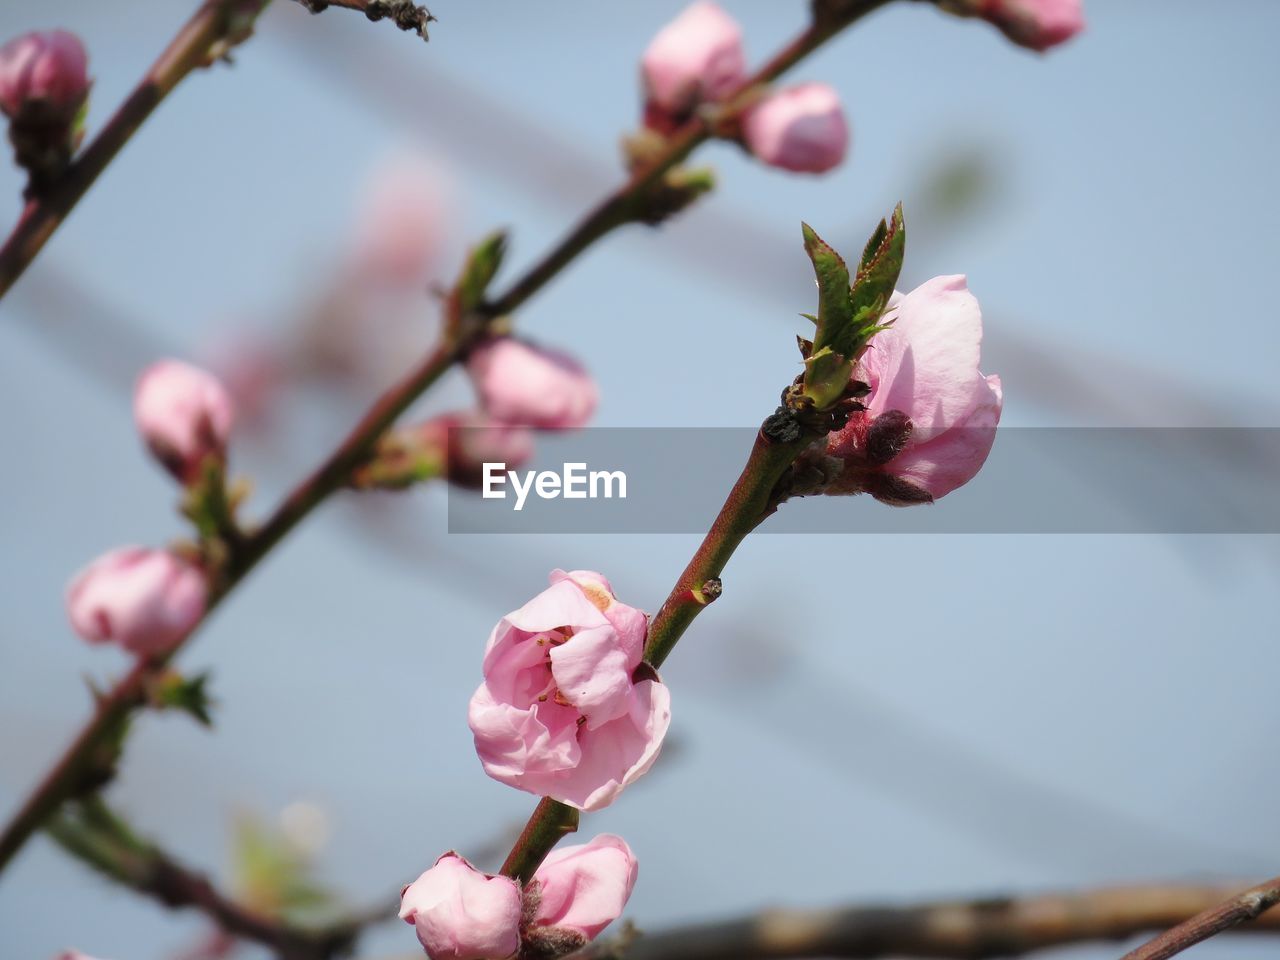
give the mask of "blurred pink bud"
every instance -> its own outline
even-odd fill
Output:
[[[124,547],[105,554],[75,576],[67,588],[66,601],[69,617],[76,632],[90,643],[116,642],[136,655],[145,656],[165,652],[187,636],[203,616],[207,597],[207,579],[200,569],[167,551],[140,547]]]
[[[767,96],[748,112],[743,121],[743,136],[749,150],[765,164],[796,172],[823,173],[839,165],[845,157],[850,137],[848,127],[838,95],[829,85],[809,83],[785,89]]]
[[[522,912],[521,890],[515,880],[502,876],[491,876],[480,872],[464,859],[451,851],[440,857],[436,864],[403,890],[399,917],[415,926],[420,942],[432,960],[503,960],[514,955],[520,947],[519,930]]]
[[[979,370],[982,318],[978,302],[968,289],[964,275],[935,277],[904,296],[895,294],[886,317],[893,325],[875,335],[853,375],[870,386],[865,412],[856,414],[845,428],[828,439],[828,453],[846,464],[837,492],[869,492],[878,499],[896,505],[927,502],[945,495],[973,479],[989,455],[1002,409],[1002,390],[998,376],[984,376]]]
[[[96,959],[77,950],[65,950],[57,956],[56,960],[94,960]]]
[[[359,278],[416,290],[427,281],[441,248],[450,215],[444,198],[448,192],[447,177],[429,157],[395,157],[375,169],[359,198],[351,251],[351,263]]]
[[[578,362],[564,353],[540,348],[511,337],[489,339],[475,348],[467,360],[468,371],[480,395],[482,408],[494,419],[515,425],[551,430],[573,429],[585,425],[595,411],[599,395],[594,381]]]
[[[162,360],[148,367],[138,379],[134,397],[134,415],[137,428],[153,453],[177,478],[188,483],[195,479],[205,459],[210,456],[224,457],[233,418],[233,403],[221,383],[206,371],[177,360]]]
[[[441,415],[421,425],[422,439],[428,444],[445,451],[445,475],[449,482],[470,489],[479,489],[482,484],[484,463],[505,463],[507,469],[517,469],[529,461],[534,454],[534,437],[528,429],[496,421],[479,412],[466,412]]]
[[[551,852],[535,874],[539,896],[534,925],[572,931],[580,935],[584,942],[592,940],[623,912],[636,882],[638,867],[630,847],[621,837],[606,834],[595,837],[590,843],[559,848]]]
[[[244,327],[217,339],[202,355],[211,373],[223,385],[225,392],[234,397],[234,420],[237,427],[261,428],[269,420],[279,392],[289,374],[288,361],[279,347]]]
[[[62,30],[33,32],[14,39],[0,49],[0,110],[11,118],[16,117],[26,106],[38,104],[69,119],[78,111],[88,91],[87,54],[79,39],[72,33]]]
[[[698,0],[657,33],[642,57],[642,76],[648,103],[651,109],[678,119],[686,115],[700,102],[717,100],[733,90],[744,79],[744,59],[741,30],[735,20],[711,0]]]
[[[523,790],[550,797],[583,810],[601,809],[613,802],[622,790],[648,770],[657,756],[670,722],[670,695],[653,670],[640,664],[648,625],[644,613],[617,600],[608,581],[594,571],[552,572],[549,588],[501,620],[490,635],[483,663],[484,681],[470,701],[469,720],[480,759],[488,776]]]
[[[1069,40],[1084,29],[1085,24],[1081,0],[983,0],[980,6],[980,15],[1001,29],[1012,42],[1042,52]]]

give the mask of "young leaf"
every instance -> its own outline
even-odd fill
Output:
[[[496,231],[483,238],[469,253],[467,261],[453,291],[450,307],[457,314],[465,314],[479,306],[502,261],[506,246],[506,232]]]
[[[819,291],[819,304],[815,345],[819,350],[833,340],[853,316],[850,291],[850,278],[848,269],[841,257],[813,231],[808,224],[802,223],[804,247],[812,262]]]

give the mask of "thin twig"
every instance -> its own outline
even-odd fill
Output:
[[[750,916],[649,933],[621,944],[610,939],[600,940],[575,956],[574,960],[773,960],[809,957],[870,958],[897,957],[978,960],[1018,956],[1063,945],[1116,941],[1175,924],[1219,902],[1230,888],[1219,886],[1150,885],[1023,897],[931,902],[911,905],[866,905],[819,911],[773,910]],[[1272,913],[1240,931],[1280,935],[1280,913]]]
[[[1246,921],[1255,919],[1280,901],[1280,876],[1205,909],[1145,944],[1125,955],[1121,960],[1166,960],[1192,946]]]
[[[429,40],[428,25],[438,20],[427,7],[415,3],[410,0],[295,0],[312,13],[319,13],[330,7],[346,9],[364,13],[370,21],[389,19],[401,30],[417,33],[423,40]]]
[[[112,880],[174,909],[189,908],[202,912],[228,934],[265,945],[287,960],[329,960],[350,950],[359,934],[369,925],[394,917],[396,905],[390,904],[337,921],[306,927],[260,912],[221,893],[204,874],[187,867],[148,840],[138,837],[113,810],[94,798],[78,818],[64,813],[53,816],[45,829],[64,848]]]
[[[92,184],[166,96],[193,70],[207,64],[228,45],[243,37],[270,0],[205,0],[90,144],[53,184],[28,200],[13,231],[0,249],[0,297],[4,296]]]

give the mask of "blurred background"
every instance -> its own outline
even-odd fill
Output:
[[[439,313],[424,287],[451,279],[468,244],[496,225],[513,229],[507,278],[535,258],[622,176],[618,138],[639,123],[638,54],[682,2],[483,5],[437,0],[430,45],[339,9],[317,16],[280,0],[229,67],[193,75],[129,144],[0,308],[0,530],[0,810],[6,817],[89,713],[83,677],[110,678],[126,667],[117,650],[87,648],[66,625],[61,594],[69,575],[110,546],[181,536],[171,483],[144,453],[129,416],[132,379],[154,357],[176,355],[223,371],[245,409],[232,466],[256,483],[250,513],[259,517],[347,431],[364,406],[434,338]],[[1269,814],[1280,776],[1270,745],[1280,729],[1276,537],[1254,536],[839,536],[755,536],[733,558],[722,600],[699,621],[663,671],[676,696],[672,740],[656,770],[582,830],[624,834],[643,865],[628,914],[644,929],[760,908],[1042,890],[1126,881],[1261,878],[1276,873],[1280,823]],[[602,243],[520,312],[523,332],[580,356],[602,384],[598,426],[751,426],[795,372],[796,313],[812,308],[812,278],[798,242],[802,217],[839,248],[854,249],[899,198],[911,224],[904,287],[940,273],[966,272],[987,316],[983,369],[1004,379],[1006,426],[1280,426],[1280,333],[1273,295],[1280,215],[1274,160],[1280,144],[1279,6],[1258,0],[1093,2],[1088,33],[1043,59],[1012,47],[984,23],[952,20],[926,4],[894,4],[844,34],[786,79],[828,81],[842,92],[855,134],[849,161],[828,177],[787,176],[720,143],[698,153],[721,177],[716,193],[658,231],[634,226]],[[141,717],[110,797],[149,834],[234,886],[248,820],[309,850],[319,881],[353,907],[383,901],[451,846],[493,868],[533,801],[482,774],[464,717],[494,621],[541,589],[552,567],[601,569],[628,603],[655,610],[698,541],[694,536],[448,536],[441,488],[394,497],[337,497],[269,558],[180,658],[186,670],[212,669],[216,731],[171,714]],[[115,960],[176,957],[207,938],[207,924],[113,887],[38,837],[0,879],[0,944],[6,957],[45,958],[70,945]],[[91,53],[91,136],[190,12],[191,3],[50,1],[0,6],[0,37],[61,25],[78,31]],[[757,63],[804,25],[805,2],[729,3]],[[416,954],[411,930],[387,923],[362,941],[362,957]],[[16,218],[22,179],[0,168],[0,222]],[[469,406],[471,388],[459,374],[422,409]],[[1216,942],[1204,955],[1270,956],[1274,944]],[[1058,951],[1058,956],[1114,957],[1115,946]],[[1102,484],[1106,465],[1064,464]],[[399,264],[379,237],[421,254]],[[848,511],[888,509],[859,498]]]

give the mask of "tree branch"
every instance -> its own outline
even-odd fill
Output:
[[[349,952],[364,927],[394,917],[396,905],[389,905],[335,922],[314,926],[302,926],[259,912],[220,893],[206,875],[186,867],[151,842],[138,837],[119,816],[97,798],[87,801],[77,817],[63,812],[50,819],[45,829],[63,848],[109,878],[173,909],[190,908],[201,912],[228,934],[268,946],[283,960],[326,960]]]
[[[1246,921],[1254,920],[1280,901],[1280,876],[1205,909],[1140,947],[1126,954],[1121,960],[1166,960],[1192,946]],[[1272,916],[1272,921],[1280,921],[1280,916]]]
[[[414,3],[410,0],[295,0],[312,13],[320,13],[330,7],[346,9],[364,13],[370,21],[389,19],[401,30],[417,33],[424,41],[429,40],[428,25],[437,20],[427,7]]]
[[[773,960],[810,957],[857,958],[905,957],[980,960],[1017,956],[1069,944],[1116,941],[1173,925],[1217,903],[1231,888],[1219,886],[1152,885],[1025,897],[933,902],[914,905],[859,906],[820,911],[772,910],[745,918],[693,925],[641,936],[599,941],[577,954],[573,960]],[[1280,913],[1270,913],[1240,931],[1280,935]]]
[[[166,96],[194,69],[208,64],[227,48],[245,37],[269,0],[205,0],[90,144],[53,185],[28,200],[18,222],[0,250],[0,299],[4,296],[92,184]]]

